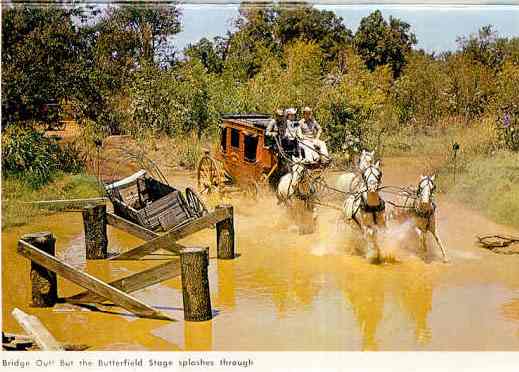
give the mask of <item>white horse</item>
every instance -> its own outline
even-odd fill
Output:
[[[304,165],[300,162],[297,162],[292,165],[291,171],[281,177],[278,184],[277,193],[278,200],[286,204],[290,201],[293,195],[298,191],[299,185],[302,180],[306,170]]]
[[[311,202],[315,199],[316,185],[313,184],[312,178],[308,170],[302,162],[297,162],[292,167],[290,172],[281,177],[278,186],[277,195],[278,201],[287,207],[290,217],[298,226],[300,234],[314,233],[317,220],[317,215],[315,205]]]
[[[377,231],[379,227],[385,227],[385,204],[379,194],[379,190],[382,178],[382,172],[380,168],[380,163],[378,160],[374,165],[370,165],[365,168],[361,175],[361,182],[356,184],[354,189],[349,191],[352,193],[346,199],[343,206],[343,219],[351,226],[353,221],[360,229],[367,243],[366,257],[369,263],[378,263],[380,260],[380,249],[377,238]]]
[[[345,173],[338,177],[336,184],[336,188],[341,191],[345,193],[349,193],[353,190],[357,188],[361,180],[360,173],[364,171],[368,167],[373,164],[375,155],[375,151],[371,151],[362,150],[358,166],[357,165],[358,170],[353,172],[349,172]]]
[[[437,232],[436,215],[437,208],[434,202],[435,180],[435,175],[431,176],[424,176],[422,175],[418,184],[415,195],[407,193],[401,196],[395,206],[389,210],[388,219],[394,218],[400,221],[404,221],[410,218],[412,219],[419,237],[419,248],[422,255],[425,255],[427,251],[427,243],[426,245],[427,232],[431,233],[442,252],[444,262],[448,262],[448,260],[444,246]]]

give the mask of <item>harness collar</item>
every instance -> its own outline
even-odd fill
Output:
[[[364,211],[367,212],[372,213],[381,212],[385,210],[385,202],[384,200],[380,198],[380,202],[379,205],[375,206],[369,206],[362,198],[362,206]]]

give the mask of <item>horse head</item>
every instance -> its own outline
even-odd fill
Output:
[[[382,178],[382,172],[380,168],[380,161],[377,161],[374,165],[370,165],[363,170],[362,175],[362,179],[365,187],[364,192],[366,195],[365,199],[368,206],[376,206],[380,205],[380,199],[378,193],[379,188],[381,184]]]
[[[365,169],[373,164],[375,156],[375,151],[372,151],[362,150],[360,157],[358,168],[362,171],[366,170]]]
[[[436,188],[435,181],[435,175],[431,176],[424,176],[422,175],[418,184],[417,191],[417,199],[419,206],[423,208],[427,207],[431,207],[433,200],[434,193]]]

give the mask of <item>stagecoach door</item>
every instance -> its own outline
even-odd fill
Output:
[[[227,150],[227,128],[223,127],[225,128],[221,128],[220,138],[220,142],[221,152],[224,154],[226,154]]]

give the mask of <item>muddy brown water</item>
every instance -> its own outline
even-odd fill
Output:
[[[16,254],[16,242],[23,233],[51,230],[57,238],[57,254],[68,262],[104,280],[113,280],[155,265],[166,257],[158,253],[138,262],[84,261],[81,213],[64,213],[46,217],[37,223],[2,232],[3,330],[16,333],[22,331],[10,314],[14,306],[38,316],[59,341],[89,345],[94,350],[443,350],[519,350],[519,256],[497,255],[478,247],[474,235],[481,233],[519,233],[512,228],[498,225],[468,208],[439,195],[439,230],[451,259],[451,264],[442,264],[438,250],[429,240],[432,253],[426,263],[416,255],[416,241],[407,235],[406,225],[389,229],[383,245],[384,254],[393,258],[395,262],[376,266],[367,264],[363,258],[351,254],[353,246],[361,244],[356,234],[347,231],[336,232],[336,211],[322,208],[319,215],[319,231],[311,235],[299,236],[285,214],[271,197],[266,196],[257,204],[234,197],[238,258],[231,261],[211,260],[209,268],[212,303],[215,316],[212,321],[193,323],[183,321],[180,279],[176,278],[134,293],[137,297],[180,320],[173,322],[135,318],[118,307],[103,307],[101,312],[73,306],[59,305],[52,309],[30,308],[29,261]],[[407,160],[391,159],[384,163],[384,184],[414,184],[420,170]],[[140,244],[139,240],[119,231],[109,228],[109,251],[120,252]],[[183,240],[182,244],[210,246],[210,256],[216,256],[215,229],[208,229]],[[172,184],[185,187],[194,183],[194,175],[179,173],[169,178]],[[82,289],[59,278],[59,295],[74,295]]]

